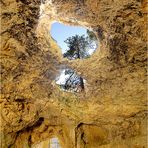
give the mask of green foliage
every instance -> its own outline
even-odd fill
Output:
[[[67,43],[68,48],[69,48],[65,54],[64,52],[64,57],[66,57],[71,60],[74,59],[80,59],[87,58],[89,56],[88,52],[88,48],[90,43],[88,39],[88,38],[83,35],[82,36],[76,35],[71,37],[69,37],[66,41],[65,39],[65,43]]]
[[[87,29],[87,34],[90,40],[94,41],[98,40],[97,39],[94,33],[91,31]]]

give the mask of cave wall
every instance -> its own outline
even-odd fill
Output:
[[[131,147],[140,148],[147,147],[147,134],[146,130],[147,124],[147,113],[146,72],[146,62],[147,58],[146,35],[147,30],[146,25],[146,0],[123,0],[121,1],[113,0],[53,0],[40,2],[40,0],[4,0],[0,1],[1,9],[1,97],[0,101],[1,105],[1,147],[12,147],[25,148],[55,136],[59,138],[61,145],[65,148],[71,148],[75,147],[79,148],[116,147],[125,148]],[[68,25],[78,25],[92,29],[97,36],[100,45],[96,52],[89,59],[70,61],[62,58],[61,52],[55,41],[50,36],[49,32],[51,25],[55,20]],[[65,66],[69,66],[74,69],[88,81],[88,91],[83,94],[72,94],[61,92],[55,84],[54,80],[59,73],[60,69]]]

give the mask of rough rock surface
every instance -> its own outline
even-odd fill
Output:
[[[58,136],[62,148],[147,148],[147,105],[146,82],[146,66],[147,57],[146,53],[147,49],[146,44],[147,39],[146,36],[146,0],[48,0],[40,2],[40,0],[0,0],[1,14],[1,97],[0,101],[1,105],[1,148],[13,147],[18,148],[25,148],[30,147],[53,136]],[[100,46],[90,59],[70,61],[62,58],[61,52],[55,41],[50,37],[49,30],[54,20],[69,25],[78,25],[91,28],[97,36]],[[54,80],[59,74],[59,70],[66,66],[70,66],[86,79],[88,83],[86,93],[74,94],[61,92],[55,84]]]

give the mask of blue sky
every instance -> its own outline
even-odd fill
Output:
[[[52,37],[56,40],[58,44],[62,49],[62,53],[66,53],[65,52],[67,48],[66,42],[65,44],[64,41],[69,37],[76,35],[76,34],[81,35],[87,35],[86,31],[87,31],[86,29],[82,27],[72,26],[65,25],[57,22],[55,23],[53,23],[51,29],[51,31],[50,32]]]

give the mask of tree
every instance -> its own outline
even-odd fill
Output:
[[[83,88],[81,88],[80,84],[80,80],[81,80],[79,75],[75,74],[77,73],[73,71],[75,70],[70,69],[66,69],[64,73],[65,73],[65,80],[64,84],[62,83],[59,84],[61,89],[63,89],[65,91],[75,92],[79,92],[85,89]]]
[[[65,52],[67,53],[64,53],[64,57],[66,57],[71,60],[76,59],[81,59],[89,57],[88,50],[88,46],[89,48],[90,43],[88,39],[88,38],[83,35],[82,36],[76,35],[71,37],[70,37],[66,40],[65,41],[65,42],[67,45],[69,49]]]
[[[91,31],[87,29],[87,34],[88,36],[91,41],[95,41],[96,43],[97,40],[96,35]]]
[[[84,91],[84,87],[82,88],[81,87],[80,83],[81,81],[81,77],[76,74],[77,73],[73,71],[75,70],[69,69],[65,69],[65,76],[69,75],[68,76],[67,78],[66,76],[65,84],[60,85],[61,88],[68,91],[72,91],[77,92],[82,91],[82,89],[83,89]],[[83,85],[84,86],[84,83]]]
[[[68,48],[68,49],[65,54],[64,52],[64,57],[67,57],[69,60],[80,59],[88,58],[90,56],[88,51],[89,51],[90,48],[94,48],[94,41],[95,39],[92,32],[88,32],[87,30],[88,37],[85,37],[85,35],[80,36],[78,35],[73,36],[66,39],[65,42],[67,44]],[[70,76],[65,80],[65,84],[60,86],[65,90],[72,90],[77,92],[80,91],[84,91],[84,82],[83,78],[77,75],[74,71],[70,69],[66,69],[64,74]]]
[[[75,36],[70,37],[66,40],[65,41],[66,45],[67,43],[68,49],[65,54],[64,52],[64,57],[66,57],[70,60],[77,59],[81,59],[89,57],[88,49],[90,45],[90,42],[87,36],[86,38],[84,35],[80,36],[79,35],[75,35]],[[70,87],[75,87],[79,88],[80,87],[82,92],[84,89],[84,82],[83,78],[77,75],[74,71],[72,73],[70,70],[66,70],[68,71],[64,71],[69,74],[70,73],[71,73],[69,77],[69,79],[67,79],[64,88],[65,86],[67,90]]]
[[[98,41],[96,36],[93,31],[91,31],[87,29],[87,33],[89,42],[89,45],[91,49],[96,49],[98,44]]]

